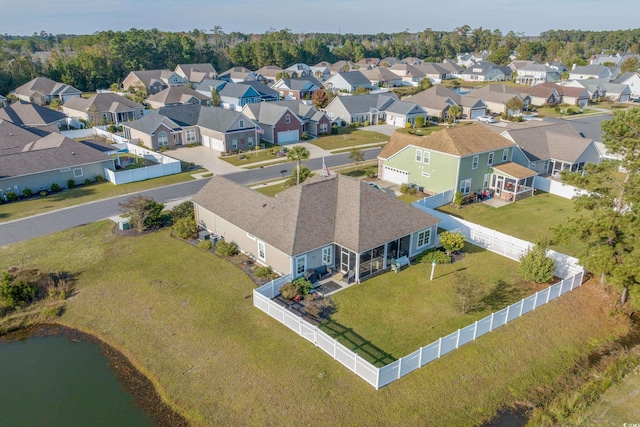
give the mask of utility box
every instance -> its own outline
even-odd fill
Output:
[[[118,223],[120,231],[121,229],[122,231],[131,229],[131,225],[129,221],[128,220],[126,221],[121,221]]]

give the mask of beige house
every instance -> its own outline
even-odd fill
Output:
[[[133,71],[129,73],[122,83],[122,88],[126,91],[132,91],[139,90],[144,88],[148,94],[155,94],[171,86],[176,86],[183,85],[187,82],[185,78],[177,73],[167,69],[159,69],[157,70],[149,70]]]
[[[210,101],[210,97],[196,91],[186,86],[170,86],[162,91],[148,97],[145,102],[150,108],[157,109],[166,106],[189,104],[194,104],[209,105]]]
[[[81,96],[81,91],[71,86],[57,82],[45,77],[37,77],[12,91],[11,93],[21,100],[27,102],[31,102],[40,105],[48,105],[54,98],[64,102],[71,98]]]
[[[114,93],[106,92],[108,93],[99,93],[87,99],[83,98],[72,98],[65,103],[62,108],[63,113],[71,117],[83,119],[88,121],[96,125],[112,124],[119,125],[125,122],[140,119],[144,114],[145,107],[141,104]]]
[[[275,272],[300,277],[310,269],[326,266],[353,278],[357,282],[390,268],[392,261],[403,256],[412,257],[435,245],[438,219],[374,188],[360,180],[341,175],[329,177],[315,177],[289,189],[272,198],[245,187],[217,174],[193,198],[196,219],[199,225],[229,242],[235,242],[241,251],[254,257],[261,264],[271,266]]]

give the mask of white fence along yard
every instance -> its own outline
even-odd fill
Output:
[[[539,176],[534,177],[534,188],[568,199],[572,199],[576,195],[588,194],[589,193],[585,190],[547,178]]]
[[[117,172],[105,169],[105,176],[108,180],[116,185],[139,181],[179,173],[181,172],[181,165],[180,161],[145,148],[129,143],[114,145],[120,150],[126,149],[131,153],[135,155],[157,163],[156,165],[143,167],[144,168],[131,169]]]

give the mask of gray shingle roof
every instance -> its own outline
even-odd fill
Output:
[[[138,110],[144,110],[144,106],[127,98],[114,93],[106,92],[108,93],[99,93],[87,99],[76,97],[70,99],[65,102],[64,107],[67,108],[86,113],[93,106],[95,106],[95,112],[112,112]]]
[[[204,106],[197,104],[187,104],[189,105],[170,106],[159,108],[158,113],[167,117],[181,126],[197,126],[221,132],[226,132],[239,117],[244,116],[242,113],[217,107]]]
[[[0,119],[11,121],[13,123],[20,126],[41,126],[55,123],[67,117],[65,114],[54,110],[31,103],[19,100],[6,107],[0,109]],[[71,98],[74,99],[81,99],[79,98]]]
[[[187,98],[194,97],[201,101],[205,101],[210,98],[186,86],[171,86],[157,93],[152,95],[147,98],[148,101],[157,102],[167,104],[171,104],[184,102]]]
[[[229,221],[249,233],[290,255],[301,254],[334,242],[357,252],[374,248],[390,241],[437,224],[439,220],[369,186],[360,180],[339,175],[331,178],[314,177],[301,185],[293,187],[272,198],[237,184],[221,176],[214,176],[208,184],[194,196],[193,202]]]
[[[347,72],[342,72],[338,73],[341,77],[345,79],[346,82],[352,86],[370,86],[371,82],[359,71],[351,71]]]
[[[45,95],[58,95],[64,93],[81,93],[79,90],[66,84],[57,82],[45,77],[38,77],[13,90],[12,93],[20,95],[30,96],[37,92]]]
[[[127,122],[124,126],[134,129],[149,135],[155,132],[158,127],[164,122],[167,126],[173,129],[177,129],[181,126],[176,123],[167,117],[161,114],[157,110],[146,115],[140,119],[133,121]]]
[[[278,102],[263,102],[259,103],[254,103],[248,104],[244,107],[249,109],[258,122],[268,125],[275,125],[286,112],[289,111],[299,120],[295,111],[290,110],[288,106],[282,105]]]
[[[385,105],[394,100],[398,100],[397,96],[392,93],[386,93],[382,94],[369,94],[349,96],[341,96],[334,98],[338,102],[342,103],[345,109],[351,114],[360,113],[370,111],[371,108],[383,109]]]

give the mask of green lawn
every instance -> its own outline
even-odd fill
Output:
[[[333,317],[334,322],[322,327],[325,331],[337,337],[343,344],[373,362],[382,362],[380,366],[407,355],[415,350],[470,324],[535,292],[535,287],[521,281],[517,274],[517,262],[508,259],[468,243],[463,250],[464,258],[451,264],[436,266],[434,280],[430,281],[431,264],[419,263],[407,267],[398,273],[386,273],[368,280],[361,285],[351,287],[334,295],[339,310]],[[470,281],[486,295],[486,307],[482,310],[462,315],[456,304],[459,297],[455,289],[457,281],[461,278]],[[349,330],[349,334],[337,335],[343,329]],[[355,335],[362,336],[360,340],[348,339]],[[379,354],[385,354],[384,358],[380,361]],[[371,352],[372,347],[381,351]],[[362,346],[362,340],[370,344]]]
[[[254,151],[249,151],[242,153],[233,155],[223,156],[222,155],[221,159],[235,166],[242,166],[249,165],[253,163],[271,160],[275,161],[279,159],[282,160],[287,160],[281,157],[277,157],[275,154],[278,150],[278,148],[270,148],[262,150]]]
[[[277,194],[289,188],[289,186],[285,183],[280,183],[276,184],[266,185],[262,187],[255,188],[255,190],[268,196],[273,197]]]
[[[559,118],[576,117],[582,114],[592,113],[596,111],[585,108],[581,108],[577,106],[568,106],[562,106],[561,109],[563,112],[567,110],[567,108],[571,108],[577,113],[572,115],[568,115],[555,111],[555,107],[537,107],[538,117],[544,118],[545,117]],[[582,113],[578,112],[582,109]]]
[[[411,204],[425,197],[424,194],[417,195],[413,195],[408,193],[406,193],[396,197],[400,200],[408,204]]]
[[[553,390],[557,381],[570,373],[575,361],[599,343],[605,343],[628,332],[624,318],[602,309],[606,296],[599,286],[587,285],[451,353],[378,391],[313,345],[252,306],[251,294],[255,286],[248,276],[227,261],[170,237],[168,229],[138,237],[123,237],[112,234],[113,222],[103,221],[1,248],[0,267],[36,268],[44,272],[66,271],[76,276],[76,289],[59,321],[68,326],[94,334],[118,349],[154,382],[160,394],[194,425],[273,425],[275,419],[279,426],[320,425],[422,425],[427,426],[478,425],[504,405],[517,401],[541,402],[543,390]],[[382,292],[385,278],[355,286],[351,292],[363,302],[364,307],[350,307],[345,299],[339,301],[340,316],[348,316],[351,309],[374,313],[366,304],[383,307],[373,321],[394,335],[393,319],[384,310],[429,320],[435,315],[421,312],[426,301],[426,287],[443,286],[441,281],[428,284],[425,277],[418,277],[419,265],[397,274],[396,279],[418,280],[418,284],[404,283],[414,291],[407,297],[403,292]],[[430,338],[432,325],[421,322],[415,344],[392,342],[391,351],[401,353]],[[395,330],[406,337],[408,333],[399,322]],[[446,289],[435,289],[440,298],[446,299]],[[438,281],[445,271],[437,269]]]
[[[199,171],[195,170],[172,175],[128,184],[114,185],[109,182],[94,183],[87,186],[83,185],[69,190],[49,195],[45,197],[36,197],[32,199],[0,205],[0,222],[13,220],[85,203],[102,199],[164,186],[193,180],[192,174]]]
[[[553,237],[550,228],[564,223],[567,218],[574,215],[573,201],[547,193],[539,193],[538,195],[498,208],[494,208],[482,203],[466,205],[459,209],[450,204],[442,207],[438,210],[483,226],[532,242],[542,237]],[[582,243],[573,238],[572,241],[565,244],[552,246],[552,249],[575,257],[582,248]]]
[[[397,132],[404,133],[411,133],[408,131],[415,131],[415,135],[422,136],[426,136],[434,132],[447,128],[447,126],[445,125],[439,125],[435,126],[431,125],[430,126],[422,128],[413,129],[403,128],[399,128],[395,131]]]
[[[338,135],[332,135],[322,136],[317,139],[309,141],[309,142],[326,150],[336,150],[348,148],[359,145],[383,143],[389,140],[389,136],[377,132],[362,130],[357,128],[343,127],[338,127]]]

